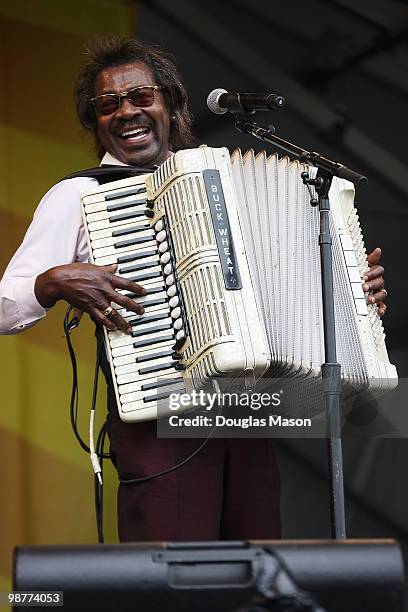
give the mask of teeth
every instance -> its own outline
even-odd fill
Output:
[[[124,132],[120,135],[123,137],[125,137],[133,135],[137,135],[143,133],[148,133],[146,132],[150,129],[146,127],[142,127],[140,128],[136,128],[136,129]]]

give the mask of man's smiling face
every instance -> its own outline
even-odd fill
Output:
[[[170,120],[161,90],[156,90],[154,100],[151,106],[139,108],[126,98],[122,98],[120,108],[111,114],[107,115],[96,114],[97,118],[97,133],[100,141],[106,151],[125,164],[146,167],[162,163],[170,156],[169,143]],[[148,85],[156,85],[153,75],[149,67],[140,62],[136,62],[108,68],[101,71],[98,75],[95,82],[95,97],[107,93],[115,93],[124,92],[136,87]]]

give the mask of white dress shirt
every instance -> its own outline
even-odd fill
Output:
[[[80,207],[80,194],[98,185],[97,179],[81,177],[61,181],[49,190],[42,199],[36,211],[22,243],[10,262],[0,283],[0,334],[14,334],[32,326],[46,315],[46,310],[37,301],[34,291],[34,283],[38,275],[55,266],[77,262],[87,262],[89,255]],[[106,153],[101,162],[103,164],[126,165]]]

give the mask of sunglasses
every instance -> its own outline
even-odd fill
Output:
[[[159,86],[139,86],[124,92],[102,94],[102,95],[95,97],[90,100],[94,106],[97,113],[101,115],[108,115],[117,111],[120,107],[123,99],[129,99],[134,106],[143,108],[151,106],[154,102],[156,91],[163,88]]]

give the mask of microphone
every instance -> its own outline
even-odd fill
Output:
[[[248,93],[228,93],[225,89],[219,88],[212,91],[207,98],[207,106],[214,114],[223,114],[228,111],[233,112],[243,112],[252,113],[259,110],[261,111],[276,110],[282,108],[285,104],[285,100],[283,96],[272,93],[268,94]]]

